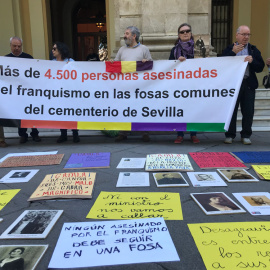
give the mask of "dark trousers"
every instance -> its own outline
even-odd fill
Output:
[[[248,138],[251,136],[252,132],[252,126],[254,113],[255,91],[256,90],[249,87],[246,79],[244,79],[241,85],[240,91],[238,97],[232,117],[229,129],[225,134],[226,137],[236,138],[236,129],[237,113],[239,105],[240,104],[242,116],[242,131],[240,132],[241,136],[241,138]]]
[[[60,129],[61,133],[62,138],[63,137],[67,137],[67,129]],[[73,134],[73,136],[76,135],[74,136],[78,136],[78,130],[72,130]]]
[[[24,137],[28,138],[27,129],[28,128],[18,128],[18,133],[20,137]],[[38,135],[39,133],[39,132],[36,128],[32,128],[32,132],[29,134],[33,137],[34,137]]]
[[[177,133],[177,137],[178,136],[184,137],[184,132],[182,131],[178,131]],[[197,132],[191,131],[190,134],[191,138],[193,136],[196,136]]]

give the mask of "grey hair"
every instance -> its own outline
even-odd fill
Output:
[[[20,37],[14,36],[15,37],[11,37],[10,40],[10,45],[12,41],[13,40],[19,40],[22,44],[23,42],[23,41]]]
[[[239,33],[240,32],[240,28],[244,26],[244,27],[248,27],[250,29],[247,25],[242,25],[237,28],[236,33]]]
[[[136,39],[135,37],[136,42],[139,42],[140,32],[138,28],[134,26],[130,26],[125,29],[129,29],[131,31],[132,35],[136,35]]]

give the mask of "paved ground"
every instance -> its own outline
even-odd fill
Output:
[[[65,155],[61,164],[56,166],[41,166],[36,168],[41,170],[27,183],[15,184],[1,184],[0,189],[22,189],[13,200],[1,210],[0,215],[4,220],[0,225],[0,234],[26,209],[63,209],[64,213],[54,227],[46,239],[42,240],[1,240],[1,244],[49,244],[49,248],[36,269],[40,270],[47,269],[51,257],[61,229],[64,222],[96,221],[85,218],[87,214],[101,191],[120,191],[115,188],[119,172],[116,167],[122,157],[143,157],[151,153],[172,153],[236,151],[263,151],[270,150],[270,132],[255,132],[252,137],[252,145],[246,146],[241,144],[239,135],[231,146],[223,143],[224,135],[220,133],[207,133],[197,134],[202,143],[195,145],[191,143],[187,134],[182,145],[173,144],[176,135],[152,135],[150,143],[143,143],[138,136],[132,136],[126,141],[122,143],[115,143],[113,138],[102,137],[99,132],[83,132],[90,135],[81,137],[81,143],[73,144],[71,138],[67,142],[60,145],[55,143],[57,137],[43,137],[41,143],[36,143],[30,140],[26,144],[20,145],[17,138],[7,138],[8,147],[0,149],[0,158],[9,153],[22,152],[52,151],[57,150]],[[162,189],[156,187],[152,174],[150,174],[151,187],[139,188],[122,188],[121,191],[133,191],[156,192],[180,192],[184,221],[170,221],[166,222],[181,261],[177,262],[156,263],[101,267],[95,267],[90,269],[134,270],[138,269],[157,270],[166,269],[170,270],[177,269],[187,270],[206,269],[186,224],[192,223],[221,222],[264,221],[269,221],[269,216],[252,216],[248,213],[242,214],[211,216],[206,216],[190,197],[189,193],[196,192],[223,191],[231,197],[233,192],[264,191],[269,191],[269,182],[265,181],[258,183],[229,183],[227,187],[215,187],[195,188],[191,186],[183,188],[170,188]],[[63,168],[71,153],[82,153],[85,152],[111,152],[111,168],[90,170],[97,172],[97,180],[92,200],[52,201],[45,201],[29,203],[26,201],[39,184],[46,174],[63,172]],[[2,168],[0,172],[0,178],[9,172],[11,168]],[[200,171],[197,165],[190,159],[195,171]],[[182,174],[188,179],[186,173]],[[251,168],[250,172],[255,175]]]

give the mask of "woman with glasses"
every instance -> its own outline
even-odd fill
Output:
[[[172,49],[170,55],[169,60],[178,60],[182,62],[186,60],[187,59],[193,59],[194,57],[194,40],[192,34],[192,29],[190,25],[186,23],[182,23],[178,28],[178,38],[175,43],[175,45]],[[183,142],[184,137],[184,133],[182,131],[178,131],[176,140],[173,142],[179,144]],[[193,143],[198,143],[200,142],[196,135],[197,133],[193,131],[194,132],[190,132],[191,139]]]
[[[75,61],[71,58],[69,58],[69,50],[67,45],[61,42],[55,42],[52,49],[52,52],[54,59],[51,60],[54,61],[61,61],[68,62]],[[61,143],[67,141],[67,129],[60,129],[61,133],[60,137],[57,139],[57,143]],[[78,135],[78,130],[72,130],[73,134],[73,142],[75,143],[80,142],[80,139]]]

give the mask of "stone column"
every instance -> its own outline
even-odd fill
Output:
[[[195,41],[201,36],[208,50],[210,42],[211,14],[211,0],[191,0],[193,1],[184,0],[114,0],[115,32],[115,42],[113,51],[114,55],[123,44],[124,46],[123,37],[124,30],[128,26],[133,25],[139,28],[141,32],[141,42],[145,45],[149,47],[152,56],[154,60],[161,59],[168,59],[171,48],[174,46],[174,43],[177,38],[177,30],[179,25],[185,22],[191,24],[193,31]]]

